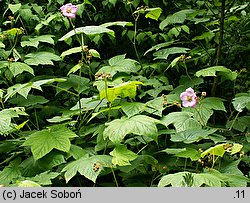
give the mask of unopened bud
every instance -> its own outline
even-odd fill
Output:
[[[207,93],[206,92],[202,92],[201,95],[204,97],[206,97]]]

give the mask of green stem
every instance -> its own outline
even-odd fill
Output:
[[[77,97],[78,97],[78,94],[76,94],[66,89],[62,88],[58,86],[52,85],[54,84],[50,84],[47,86],[51,86],[59,89],[64,91]]]
[[[24,152],[17,152],[15,153],[10,157],[6,159],[2,162],[1,161],[0,166],[8,162],[16,156],[23,153]]]
[[[213,154],[213,163],[211,169],[215,168],[214,167],[215,162],[217,161],[219,157],[218,156],[215,160],[214,158],[215,156]]]
[[[187,162],[187,158],[185,158],[184,169],[185,172],[186,170]]]
[[[186,74],[191,81],[192,79],[189,74],[187,68],[186,64],[187,63],[183,62]]]
[[[139,16],[139,12],[135,19],[134,35],[133,38],[133,46],[138,60],[141,65],[140,55],[139,57],[138,51],[136,46],[136,42],[137,28],[137,24]]]
[[[195,109],[197,112],[200,118],[202,124],[205,128],[205,123],[201,116],[200,111],[199,113],[200,108],[198,111],[195,107]]]
[[[238,112],[231,125],[229,129],[229,131],[231,131],[240,113],[241,112]]]
[[[111,102],[109,102],[108,97],[108,88],[107,79],[105,76],[104,80],[105,84],[105,94],[109,109],[108,114],[108,121],[110,121],[111,107]]]
[[[219,65],[222,53],[223,39],[224,33],[224,29],[225,13],[225,4],[226,0],[222,0],[221,10],[220,21],[220,26],[219,37],[219,41],[217,51],[215,62],[216,67],[217,66]],[[215,76],[213,84],[211,90],[211,96],[215,96],[216,91],[218,82],[218,76]]]
[[[142,147],[142,149],[141,149],[136,153],[138,154],[145,149],[148,145],[149,144],[145,145],[146,146]]]
[[[34,109],[35,118],[37,130],[39,130],[39,124],[37,114],[36,109]]]
[[[111,169],[114,179],[116,186],[117,187],[119,187],[119,185],[117,181],[116,176],[112,167],[111,168]]]

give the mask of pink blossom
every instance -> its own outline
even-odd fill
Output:
[[[71,5],[73,4],[70,3],[66,4],[60,7],[60,9],[62,12],[63,16],[71,18],[75,18],[77,10],[78,10],[78,7],[75,5]]]
[[[181,93],[180,96],[181,101],[182,99],[182,105],[185,107],[190,107],[194,108],[196,107],[197,99],[196,93],[194,91],[190,86],[187,90],[186,88],[186,91]]]

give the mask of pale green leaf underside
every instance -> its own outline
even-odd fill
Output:
[[[235,80],[237,76],[237,73],[223,66],[214,66],[212,67],[211,67],[197,71],[195,75],[198,77],[203,76],[203,77],[210,76],[216,76],[217,72],[224,76],[226,78],[230,80]]]
[[[221,187],[223,180],[212,174],[206,173],[201,173],[199,174],[195,173],[191,173],[193,177],[193,183],[192,187],[199,187],[203,185],[213,187]],[[184,176],[190,173],[188,172],[180,172],[178,173],[166,175],[162,177],[158,184],[158,187],[164,187],[170,185],[173,187],[183,187],[185,186],[184,181]]]
[[[61,38],[60,37],[59,41],[62,41],[69,38],[70,37],[74,36],[75,34],[79,34],[83,33],[87,35],[97,35],[101,34],[106,33],[112,36],[113,37],[115,37],[115,35],[114,31],[103,26],[84,26],[86,27],[81,27],[77,28],[74,30],[72,30],[65,35]]]
[[[111,22],[105,23],[99,26],[105,27],[116,26],[123,26],[121,27],[129,26],[133,26],[133,23],[131,22],[121,21],[117,21],[115,22]]]
[[[232,101],[234,107],[237,111],[242,112],[244,108],[250,109],[250,96],[249,94],[246,94],[238,96],[233,99],[233,103]]]
[[[49,52],[42,51],[44,52],[29,53],[24,57],[28,58],[23,61],[29,65],[36,65],[34,66],[41,65],[54,65],[53,61],[59,61],[62,59],[57,55],[53,53]]]
[[[169,55],[174,54],[178,54],[187,53],[187,51],[191,49],[188,48],[180,47],[170,47],[172,48],[167,48],[156,51],[153,55],[154,56],[155,56],[154,60],[159,59],[163,59],[167,60]]]
[[[44,42],[46,43],[53,44],[54,46],[54,41],[52,37],[55,37],[52,35],[40,35],[42,36],[38,36],[31,38],[30,38],[26,41],[22,41],[21,44],[22,47],[28,46],[32,46],[33,47],[38,48],[38,46],[40,42]]]

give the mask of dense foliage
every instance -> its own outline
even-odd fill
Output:
[[[22,0],[2,0],[0,10],[0,176],[0,185],[7,186],[148,186],[186,186],[190,187],[211,186],[225,186],[229,187],[250,185],[250,114],[249,68],[250,64],[250,3],[246,0],[172,0],[71,0],[75,8],[61,7],[70,2],[63,0]]]

